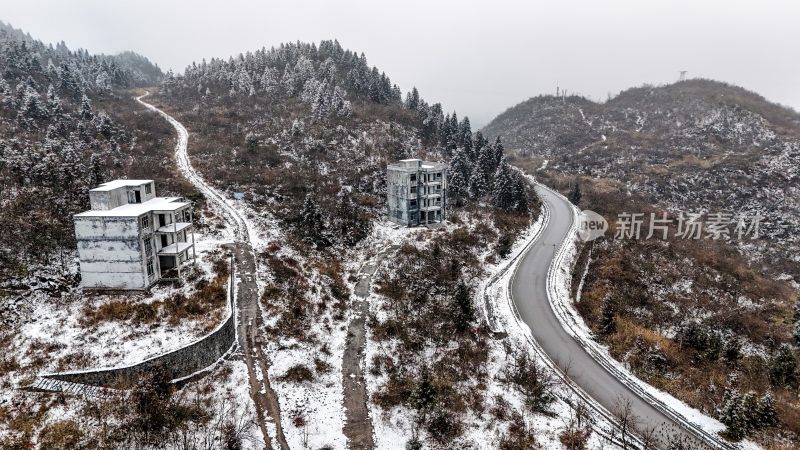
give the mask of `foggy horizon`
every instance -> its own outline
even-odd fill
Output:
[[[788,57],[785,47],[800,41],[800,30],[794,25],[800,16],[800,5],[779,1],[759,6],[744,2],[664,2],[644,5],[629,1],[594,2],[574,1],[556,6],[513,2],[434,4],[413,1],[398,9],[356,0],[335,5],[306,0],[290,4],[250,4],[240,0],[226,3],[225,9],[207,1],[162,3],[148,0],[131,4],[86,1],[65,3],[48,1],[6,1],[0,19],[46,43],[64,41],[70,49],[84,48],[92,53],[116,53],[128,50],[144,55],[164,70],[182,71],[193,62],[227,57],[287,42],[338,39],[343,48],[365,53],[369,63],[385,73],[406,92],[416,85],[422,97],[470,119],[478,129],[508,108],[537,95],[555,94],[557,87],[599,102],[626,89],[647,84],[659,85],[678,81],[680,70],[687,70],[687,78],[708,78],[740,86],[764,96],[767,100],[800,110],[800,91],[794,85],[800,74],[800,59]]]

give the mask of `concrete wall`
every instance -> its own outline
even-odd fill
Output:
[[[410,191],[411,184],[409,176],[411,172],[389,169],[387,172],[387,212],[389,220],[402,225],[409,225],[409,200],[411,196]],[[413,197],[416,198],[416,193]]]
[[[146,192],[145,184],[138,186],[122,186],[115,189],[104,191],[89,191],[91,210],[108,210],[128,203],[128,191],[140,190],[141,202],[147,201],[155,197],[155,192],[154,183],[149,183],[150,187],[150,193]]]
[[[150,284],[147,278],[138,218],[118,217],[76,217],[74,222],[78,253],[80,261],[81,283],[84,288],[118,289],[146,289]],[[155,242],[153,249],[155,253]]]
[[[235,277],[232,267],[228,285],[228,293],[229,315],[217,328],[208,335],[186,346],[132,365],[120,367],[48,374],[41,376],[45,378],[102,387],[114,387],[134,382],[147,373],[158,367],[166,371],[170,378],[176,382],[188,378],[212,366],[230,350],[236,342],[235,301],[233,295],[233,281]]]

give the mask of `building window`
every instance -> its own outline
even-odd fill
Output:
[[[145,192],[146,194],[150,194],[151,192],[151,184],[149,183],[145,185]]]
[[[148,277],[151,277],[153,274],[153,264],[152,259],[149,259],[146,266],[147,272]]]
[[[417,200],[415,199],[411,199],[409,203],[409,208],[413,209],[417,208]]]
[[[147,216],[143,216],[141,219],[141,227],[143,230],[147,230],[149,227],[149,217]]]
[[[416,185],[412,185],[410,188],[410,193],[415,195],[416,191],[417,186]]]
[[[145,253],[148,258],[152,255],[152,242],[150,237],[144,239],[144,241]]]
[[[417,178],[416,179],[416,174],[412,174],[411,176],[410,174],[410,181],[415,183]]]

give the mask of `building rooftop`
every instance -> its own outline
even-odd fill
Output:
[[[97,192],[110,191],[122,187],[131,187],[140,186],[144,184],[152,183],[154,180],[138,180],[118,179],[116,180],[110,181],[102,184],[97,187],[90,190],[91,191]]]
[[[174,211],[184,207],[190,205],[190,202],[183,201],[181,197],[156,197],[142,203],[133,203],[127,204],[108,210],[92,210],[81,213],[75,215],[75,217],[137,217],[145,213],[153,211]],[[117,180],[120,181],[128,181],[126,180]]]
[[[424,161],[420,159],[405,159],[393,164],[388,164],[388,168],[395,170],[415,170],[419,169],[434,170],[439,170],[445,168],[445,164],[434,162]]]

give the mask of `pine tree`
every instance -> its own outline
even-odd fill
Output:
[[[473,168],[470,179],[469,189],[471,198],[478,200],[485,196],[489,191],[489,183],[488,185],[489,176],[487,173],[487,168],[478,162]]]
[[[40,100],[40,96],[36,90],[31,86],[29,85],[24,87],[24,93],[19,103],[19,108],[17,112],[18,121],[28,126],[32,126],[34,120],[46,117],[46,111]]]
[[[513,210],[516,205],[514,195],[514,178],[510,167],[503,159],[500,166],[495,174],[492,192],[492,202],[495,207],[504,211],[509,212]]]
[[[797,373],[797,362],[794,354],[791,348],[788,344],[782,344],[779,348],[776,354],[772,359],[770,370],[770,379],[774,387],[796,387],[798,382]]]
[[[743,438],[747,432],[747,426],[745,418],[743,415],[742,404],[742,397],[736,390],[728,390],[724,393],[722,404],[718,412],[718,419],[727,426],[726,434],[732,439],[739,440]]]
[[[600,327],[600,332],[604,335],[609,335],[616,332],[616,320],[617,308],[616,301],[609,297],[603,299],[601,310]]]
[[[470,182],[469,182],[472,170],[471,164],[464,150],[457,150],[451,159],[449,166],[448,195],[454,202],[458,206],[462,206],[464,201],[469,195]]]
[[[481,131],[477,131],[473,145],[473,149],[469,156],[472,161],[476,161],[481,152],[486,145],[488,145],[488,140],[484,136]]]
[[[483,148],[478,156],[478,159],[476,164],[482,166],[487,174],[493,175],[496,171],[498,167],[495,157],[494,147],[488,145]],[[491,184],[492,180],[487,178],[487,183]]]
[[[92,188],[96,187],[103,183],[104,179],[103,174],[103,170],[100,158],[96,153],[93,153],[90,158],[90,171],[89,186]]]
[[[102,70],[95,79],[95,85],[100,91],[105,92],[110,92],[112,88],[111,79],[108,73]]]
[[[493,162],[497,167],[504,158],[504,147],[499,136],[496,139],[493,150],[494,150],[494,160]]]
[[[0,74],[0,104],[6,104],[11,103],[12,95],[12,91],[10,86],[6,80]]]
[[[772,427],[778,424],[778,418],[773,398],[771,394],[768,392],[759,399],[757,407],[757,427],[760,428]]]
[[[277,93],[280,85],[278,78],[278,72],[274,68],[266,67],[260,79],[260,86],[262,91],[268,95]]]
[[[572,204],[577,206],[579,203],[582,197],[582,193],[580,189],[579,183],[575,183],[573,188],[569,193],[567,198]]]
[[[93,119],[94,115],[92,111],[92,107],[91,102],[84,92],[81,98],[81,103],[79,112],[79,116],[85,121],[90,121]]]
[[[469,288],[462,279],[457,285],[453,297],[452,305],[455,325],[458,331],[464,331],[468,329],[470,325],[475,319],[475,313]]]
[[[462,121],[459,127],[459,135],[458,146],[465,150],[467,154],[471,153],[473,148],[472,135],[471,125],[468,117],[465,117]]]
[[[58,96],[52,84],[48,86],[46,105],[46,109],[51,117],[59,117],[62,115],[63,111],[60,98]]]
[[[405,108],[412,110],[417,110],[420,105],[420,98],[419,93],[416,87],[413,87],[411,91],[407,94],[405,102]]]
[[[327,246],[328,242],[325,235],[326,228],[322,214],[314,200],[309,193],[305,198],[299,220],[298,230],[304,237],[306,241],[318,247],[322,247]]]
[[[528,198],[526,190],[526,182],[523,176],[519,172],[514,172],[513,194],[514,202],[513,211],[519,214],[527,214],[529,210]]]

